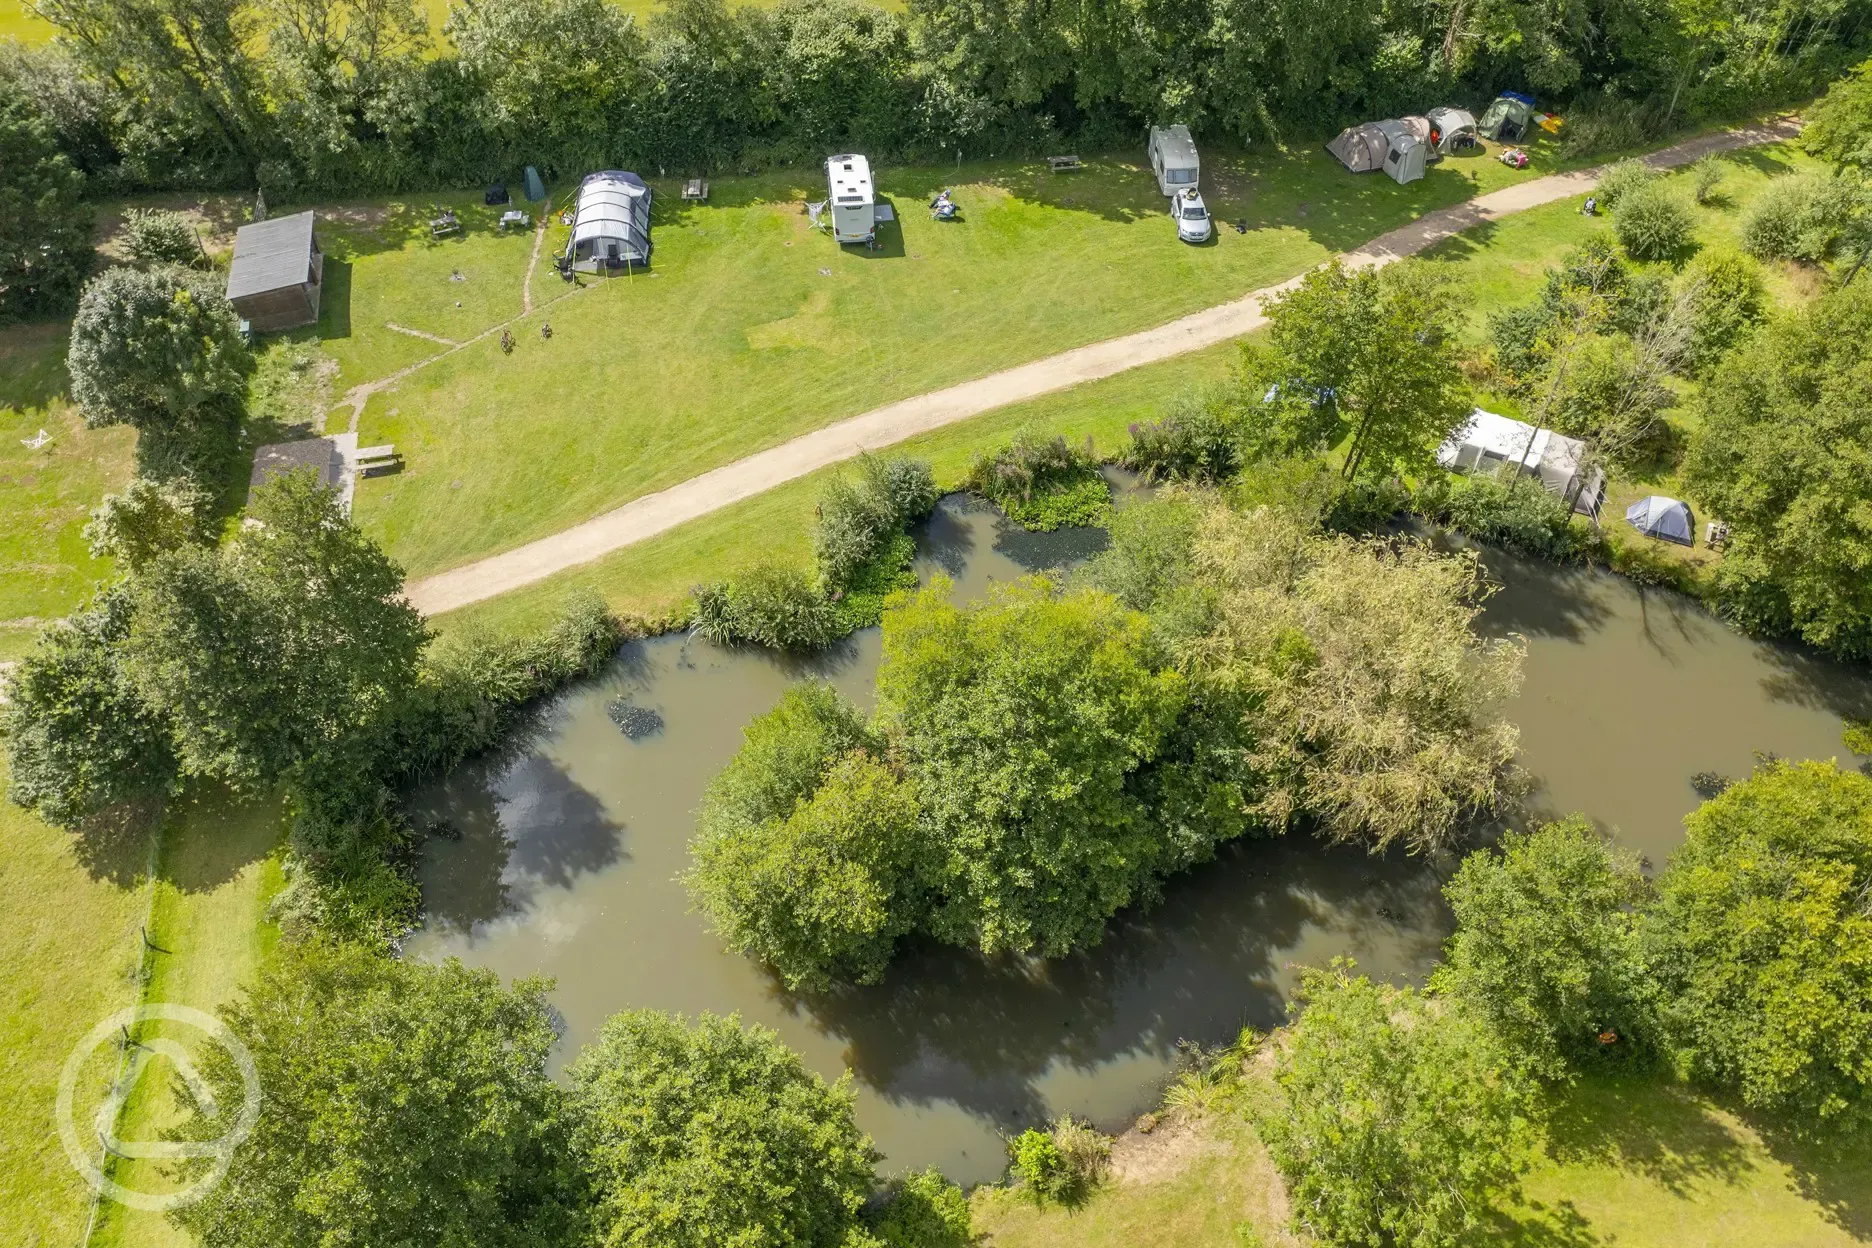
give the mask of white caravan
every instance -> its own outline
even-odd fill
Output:
[[[831,219],[834,238],[839,243],[868,243],[874,240],[876,220],[875,195],[868,159],[859,153],[832,156],[826,161]]]
[[[1198,186],[1200,172],[1198,154],[1187,126],[1179,124],[1166,127],[1151,127],[1147,154],[1162,195],[1173,197]]]

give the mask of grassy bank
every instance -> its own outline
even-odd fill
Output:
[[[1562,1098],[1543,1157],[1524,1183],[1522,1198],[1491,1211],[1485,1231],[1468,1241],[1474,1245],[1584,1248],[1733,1248],[1736,1244],[1779,1248],[1843,1248],[1872,1242],[1872,1147],[1862,1143],[1832,1154],[1778,1143],[1717,1102],[1683,1088],[1644,1079],[1588,1079]],[[1020,1190],[984,1188],[971,1200],[975,1231],[993,1248],[1044,1248],[1169,1243],[1185,1248],[1237,1248],[1311,1242],[1291,1235],[1281,1183],[1250,1127],[1226,1109],[1185,1127],[1160,1128],[1152,1137],[1126,1136],[1114,1152],[1114,1175],[1078,1209],[1038,1208]]]

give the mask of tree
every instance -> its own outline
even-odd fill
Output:
[[[73,396],[91,427],[128,422],[147,434],[186,436],[202,428],[212,415],[237,405],[251,366],[250,354],[241,339],[237,318],[214,277],[173,268],[145,271],[112,267],[92,279],[84,289],[73,326],[68,361]]]
[[[143,703],[172,717],[176,751],[186,774],[217,777],[237,786],[275,783],[383,719],[414,685],[417,660],[426,636],[420,617],[402,598],[402,572],[343,513],[336,498],[309,470],[279,475],[258,490],[247,514],[252,522],[219,550],[183,547],[149,564],[132,582],[133,617],[125,643],[127,669]]]
[[[1861,347],[1872,333],[1872,290],[1850,286],[1772,323],[1723,361],[1698,393],[1699,422],[1685,465],[1686,487],[1731,526],[1730,544],[1715,578],[1721,609],[1745,627],[1772,632],[1793,631],[1815,646],[1852,658],[1872,655],[1872,433],[1872,358]]]
[[[1689,299],[1690,337],[1688,362],[1698,373],[1709,369],[1763,319],[1765,292],[1759,266],[1747,255],[1729,251],[1703,250],[1688,263],[1680,282],[1680,292]]]
[[[1872,1125],[1872,917],[1865,905],[1872,888],[1872,779],[1822,763],[1776,764],[1704,804],[1686,820],[1687,838],[1658,881],[1658,899],[1648,918],[1648,950],[1662,989],[1667,1030],[1690,1070],[1698,1077],[1737,1089],[1747,1104],[1783,1114],[1795,1131],[1838,1140]]]
[[[697,1248],[734,1244],[768,1244],[793,1248],[834,1248],[851,1228],[873,1185],[873,1150],[855,1124],[849,1072],[829,1086],[764,1027],[743,1028],[738,1019],[702,1014],[692,1026],[682,1017],[641,1009],[614,1015],[571,1067],[572,1095],[580,1117],[579,1146],[595,1185],[595,1239],[604,1244]]]
[[[1337,261],[1307,274],[1296,289],[1278,298],[1267,309],[1271,324],[1267,348],[1247,348],[1240,379],[1247,396],[1251,434],[1265,450],[1285,453],[1326,449],[1345,442],[1344,478],[1377,477],[1426,471],[1433,465],[1435,449],[1469,411],[1466,389],[1448,359],[1456,321],[1453,295],[1425,266],[1399,265],[1385,271],[1348,270]]]
[[[130,597],[120,586],[108,589],[67,620],[52,624],[7,679],[6,699],[0,702],[0,734],[9,755],[9,799],[54,824],[68,825],[119,802],[163,790],[174,778],[176,769],[164,719],[140,702],[123,662],[122,642],[129,629]]]
[[[120,494],[106,495],[82,533],[94,558],[112,558],[132,572],[142,568],[162,554],[206,539],[203,515],[210,500],[204,490],[188,481],[159,482],[146,477],[135,477]]]
[[[1872,59],[1867,59],[1829,86],[1824,95],[1804,112],[1801,145],[1810,153],[1833,164],[1838,169],[1872,170]]]
[[[885,762],[858,748],[833,761],[822,782],[787,813],[750,824],[724,804],[706,805],[688,882],[699,903],[732,949],[772,965],[790,987],[824,988],[835,980],[869,984],[881,978],[899,938],[914,929],[922,917],[918,878],[924,869],[917,789]]]
[[[545,1071],[557,1037],[544,979],[522,979],[506,990],[490,971],[390,958],[353,944],[285,942],[226,1020],[253,1055],[263,1094],[258,1122],[222,1181],[173,1216],[205,1245],[215,1248],[269,1248],[277,1244],[352,1243],[401,1248],[440,1245],[481,1248],[573,1242],[578,1191],[570,1160],[564,1095]],[[227,1052],[214,1048],[205,1072],[218,1090],[219,1112],[199,1119],[202,1135],[219,1136],[243,1102],[240,1078]]]
[[[1216,592],[1216,626],[1184,648],[1184,662],[1242,698],[1250,749],[1246,761],[1258,793],[1252,811],[1278,828],[1302,819],[1317,821],[1326,836],[1381,847],[1400,840],[1419,851],[1447,844],[1474,814],[1493,809],[1501,798],[1517,751],[1518,731],[1501,716],[1502,705],[1519,687],[1522,648],[1510,641],[1484,641],[1473,628],[1485,592],[1473,555],[1445,556],[1417,543],[1367,542],[1315,534],[1307,522],[1268,506],[1244,516],[1219,507],[1210,510],[1195,546],[1195,580]]]
[[[1583,817],[1576,816],[1524,834],[1506,833],[1497,852],[1482,848],[1469,855],[1444,889],[1457,923],[1432,984],[1490,1026],[1540,1077],[1560,1079],[1591,1055],[1639,1050],[1651,1043],[1636,938],[1639,908],[1649,891],[1636,855],[1614,849]]]
[[[1489,1200],[1512,1187],[1531,1158],[1538,1101],[1536,1091],[1487,1028],[1458,1010],[1443,1008],[1409,988],[1393,989],[1352,974],[1350,964],[1337,961],[1330,970],[1307,969],[1295,1000],[1296,1019],[1285,1042],[1276,1042],[1273,1080],[1279,1094],[1256,1112],[1256,1125],[1285,1180],[1297,1221],[1326,1242],[1440,1248],[1477,1229]]]
[[[933,932],[952,943],[977,945],[986,953],[1035,950],[1053,957],[1097,941],[1109,916],[1150,891],[1163,868],[1166,849],[1127,779],[1156,756],[1185,702],[1184,680],[1160,666],[1147,621],[1097,591],[1060,592],[1043,578],[1008,587],[983,602],[959,608],[948,603],[949,583],[940,579],[885,615],[878,718],[916,780],[935,842]]]
[[[0,325],[25,317],[61,313],[68,310],[92,262],[91,213],[82,200],[84,177],[60,151],[51,127],[25,96],[0,90],[0,168],[7,172],[0,180]]]

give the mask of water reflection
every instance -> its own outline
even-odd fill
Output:
[[[571,1055],[613,1011],[634,1006],[729,1013],[772,1027],[822,1073],[855,1072],[861,1125],[875,1137],[890,1169],[937,1163],[963,1182],[994,1178],[1003,1166],[1002,1134],[1068,1110],[1113,1127],[1150,1104],[1182,1041],[1222,1042],[1243,1025],[1281,1022],[1300,967],[1348,953],[1373,975],[1418,977],[1433,961],[1450,923],[1438,889],[1455,862],[1328,848],[1298,837],[1242,842],[1167,886],[1159,905],[1120,917],[1099,948],[1046,965],[926,945],[908,949],[880,986],[794,995],[745,959],[727,954],[690,907],[681,881],[695,809],[708,782],[739,746],[741,729],[799,679],[824,678],[867,707],[881,644],[872,630],[819,657],[784,658],[671,636],[630,644],[606,675],[558,698],[523,742],[411,796],[417,825],[448,824],[460,839],[431,841],[421,869],[429,923],[410,945],[415,957],[458,955],[510,977],[537,971],[555,977]],[[1488,555],[1501,586],[1483,626],[1529,639],[1526,687],[1513,707],[1533,788],[1509,823],[1582,810],[1659,863],[1678,840],[1696,772],[1746,775],[1759,749],[1797,758],[1839,754],[1840,715],[1869,705],[1865,678],[1793,650],[1747,642],[1679,596],[1637,589],[1610,576]],[[993,584],[1085,557],[1105,540],[1095,532],[1022,535],[987,506],[952,496],[919,533],[918,575],[950,574],[957,598],[979,597]],[[661,727],[630,736],[616,719],[621,705],[634,721]]]

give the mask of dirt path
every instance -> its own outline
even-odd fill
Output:
[[[530,258],[523,282],[523,316],[531,313],[533,309],[533,298],[531,290],[531,280],[538,265],[547,228],[547,213],[542,209],[536,231]]]
[[[449,347],[455,347],[461,345],[458,341],[427,332],[391,322],[386,322],[385,327],[393,331]]]
[[[502,553],[410,583],[407,597],[425,615],[441,614],[531,584],[865,451],[877,450],[982,413],[1241,337],[1265,325],[1264,302],[1299,284],[1298,277],[1155,328],[1079,348],[860,414],[635,500],[571,528]],[[1539,178],[1434,212],[1379,237],[1342,258],[1350,267],[1378,267],[1408,257],[1471,227],[1586,192],[1597,181],[1597,169]],[[1799,133],[1797,120],[1783,119],[1770,124],[1702,136],[1648,155],[1645,162],[1657,168],[1675,168],[1714,152],[1784,140]]]

